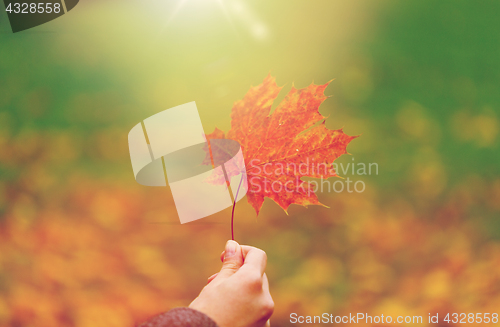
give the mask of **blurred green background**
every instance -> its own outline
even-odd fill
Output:
[[[343,175],[366,183],[365,193],[320,193],[320,200],[331,208],[290,206],[289,217],[268,198],[258,218],[245,199],[236,206],[236,240],[263,248],[269,255],[267,272],[276,306],[272,326],[289,326],[290,312],[306,315],[362,313],[392,315],[423,315],[425,323],[428,313],[500,311],[500,154],[499,150],[500,62],[500,1],[322,1],[205,0],[83,1],[69,13],[47,24],[13,35],[2,4],[0,22],[0,326],[130,326],[171,307],[189,305],[210,276],[220,268],[219,254],[229,236],[230,209],[194,223],[179,225],[169,188],[147,188],[135,183],[128,153],[127,134],[133,125],[159,111],[195,100],[206,132],[229,129],[232,104],[271,73],[284,88],[273,108],[293,85],[298,88],[335,79],[325,91],[330,97],[321,107],[329,128],[343,128],[348,135],[363,134],[347,148],[353,157],[343,156],[337,162],[379,163],[378,176]]]

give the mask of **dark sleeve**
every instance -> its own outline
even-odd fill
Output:
[[[156,316],[150,319],[146,322],[137,327],[219,327],[213,320],[203,313],[199,311],[185,307],[175,308],[169,311]]]

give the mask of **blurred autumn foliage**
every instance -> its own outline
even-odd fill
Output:
[[[164,217],[176,217],[175,209],[166,189],[136,187],[131,183],[118,180],[94,179],[80,173],[72,173],[57,185],[48,171],[52,148],[49,135],[33,132],[31,140],[39,140],[32,145],[23,135],[23,153],[17,152],[19,139],[15,137],[2,144],[0,155],[3,164],[22,167],[28,174],[2,184],[3,209],[0,244],[1,290],[0,321],[6,326],[130,326],[168,308],[188,304],[202,287],[205,279],[219,268],[218,256],[228,235],[228,220],[224,223],[181,225]],[[441,199],[421,207],[394,193],[388,199],[373,190],[358,194],[341,193],[334,196],[322,195],[331,208],[296,208],[285,218],[276,204],[266,205],[266,216],[255,222],[252,208],[243,201],[238,204],[237,215],[240,241],[263,247],[269,255],[268,273],[276,306],[273,323],[278,326],[286,326],[291,312],[318,314],[325,312],[344,314],[359,312],[389,315],[425,315],[429,312],[495,312],[500,306],[500,242],[485,239],[480,217],[486,213],[498,215],[500,208],[500,179],[489,181],[469,178]],[[126,160],[127,152],[120,155]]]
[[[252,2],[250,8],[268,24],[269,40],[253,40],[234,19],[240,40],[210,1],[188,1],[169,28],[164,28],[165,14],[150,2],[124,2],[111,0],[82,2],[73,12],[32,32],[13,35],[0,14],[0,326],[19,327],[129,327],[171,307],[188,305],[206,283],[206,278],[221,268],[219,256],[229,235],[230,209],[194,223],[179,225],[169,188],[145,188],[134,181],[127,149],[127,132],[139,121],[166,108],[196,100],[206,132],[213,130],[215,125],[228,131],[232,103],[271,71],[280,85],[293,80],[298,88],[336,78],[324,92],[331,96],[320,108],[329,129],[345,128],[347,135],[364,135],[349,146],[350,156],[342,156],[338,162],[377,162],[380,173],[367,176],[339,174],[366,182],[364,193],[318,192],[318,200],[331,208],[290,206],[288,217],[276,204],[266,199],[258,219],[246,199],[236,204],[236,241],[264,248],[268,255],[267,272],[276,306],[272,326],[290,326],[289,315],[346,314],[360,312],[376,315],[423,315],[424,323],[428,313],[491,313],[500,311],[500,154],[499,147],[500,65],[499,2],[409,0],[402,2],[342,1]]]

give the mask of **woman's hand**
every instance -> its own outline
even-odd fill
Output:
[[[226,244],[226,248],[222,255],[223,263],[221,271],[209,278],[208,282],[199,295],[188,307],[202,312],[209,316],[221,327],[258,327],[269,326],[269,319],[273,312],[274,304],[269,291],[269,285],[265,271],[267,259],[265,252],[257,248],[249,246],[240,246],[237,242],[229,240]]]

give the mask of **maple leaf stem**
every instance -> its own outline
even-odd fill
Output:
[[[234,200],[232,209],[231,226],[231,236],[233,241],[235,240],[234,235],[234,212],[236,203],[238,196],[238,195],[243,178],[243,174],[240,180],[236,194]]]

